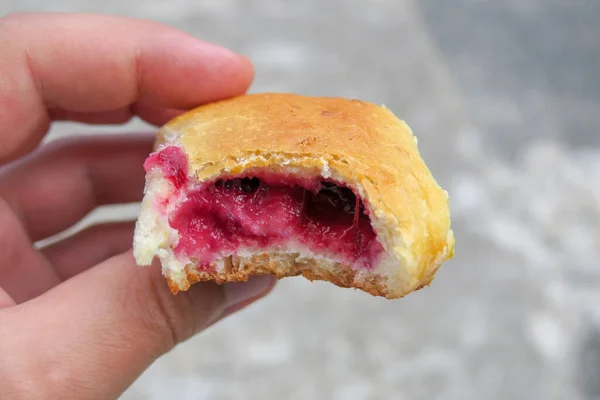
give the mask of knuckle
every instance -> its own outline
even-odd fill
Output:
[[[160,351],[163,353],[168,351],[191,335],[187,326],[184,314],[180,302],[169,292],[160,275],[149,273],[148,272],[145,287],[137,293],[137,301],[141,303],[136,309],[142,310],[138,315],[141,329],[144,330],[146,335],[150,334],[157,337],[160,344]]]

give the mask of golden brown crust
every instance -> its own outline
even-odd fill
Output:
[[[268,253],[254,255],[243,263],[243,268],[240,268],[240,262],[234,257],[229,257],[228,263],[231,267],[222,273],[197,271],[193,265],[186,267],[187,282],[183,285],[174,282],[167,278],[169,287],[173,294],[183,291],[188,290],[190,286],[198,282],[213,281],[219,284],[240,281],[247,281],[251,276],[269,274],[279,279],[301,275],[311,281],[317,280],[328,281],[340,287],[360,289],[375,296],[394,298],[398,297],[389,293],[386,283],[379,276],[371,276],[366,279],[357,278],[357,271],[338,265],[335,273],[330,270],[315,263],[308,264],[296,262],[296,257],[292,256],[284,257],[271,257]]]
[[[175,141],[181,144],[189,159],[190,170],[201,181],[215,178],[224,172],[238,174],[250,168],[296,167],[317,174],[328,171],[352,187],[359,188],[371,212],[374,225],[388,252],[393,254],[404,270],[403,280],[395,292],[395,298],[429,284],[441,263],[454,255],[454,238],[450,226],[450,218],[447,193],[440,188],[419,154],[415,138],[407,125],[388,110],[367,102],[337,98],[308,97],[289,94],[257,94],[243,96],[199,107],[173,120],[160,130],[158,143]],[[308,278],[328,280],[337,285],[357,287],[357,282],[348,276],[326,273],[316,269],[303,273]],[[362,290],[381,296],[385,291],[385,285],[372,282],[363,284]],[[224,275],[213,279],[233,279],[234,276]]]

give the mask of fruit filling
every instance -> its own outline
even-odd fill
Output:
[[[158,167],[165,178],[171,181],[175,190],[185,190],[184,198],[169,216],[170,226],[179,232],[180,238],[174,249],[175,254],[190,257],[200,265],[210,265],[214,260],[223,256],[236,254],[239,250],[250,249],[254,252],[258,249],[285,249],[287,245],[303,246],[315,254],[334,258],[355,268],[373,269],[384,250],[377,239],[362,201],[351,189],[324,179],[303,179],[293,175],[269,173],[258,171],[243,176],[229,177],[195,187],[187,185],[187,161],[182,149],[172,146],[152,154],[144,164],[147,171]]]

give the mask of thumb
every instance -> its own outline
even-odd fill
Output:
[[[187,292],[171,295],[158,266],[143,268],[135,266],[131,251],[111,259],[65,282],[49,292],[18,307],[9,326],[19,331],[19,335],[7,335],[0,326],[0,342],[4,341],[9,355],[14,354],[12,373],[18,375],[18,371],[45,371],[34,384],[44,392],[44,398],[61,397],[67,389],[71,398],[116,398],[157,358],[178,344],[222,318],[268,293],[274,284],[274,277],[260,276],[243,283],[219,285],[212,282],[194,284]]]

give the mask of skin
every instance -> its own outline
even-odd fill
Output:
[[[150,268],[136,267],[131,250],[133,222],[111,223],[92,227],[43,249],[32,244],[70,227],[98,205],[140,201],[145,180],[142,164],[152,147],[153,135],[128,135],[75,137],[39,146],[52,121],[69,120],[95,124],[124,123],[135,115],[158,126],[182,111],[198,105],[244,93],[253,79],[253,67],[247,59],[168,27],[153,22],[104,16],[65,14],[19,14],[0,18],[0,250],[0,398],[21,399],[70,398],[105,399],[118,397],[155,359],[200,331],[267,294],[275,284],[271,277],[261,277],[245,283],[218,285],[211,283],[195,284],[188,292],[171,295],[157,265]]]

